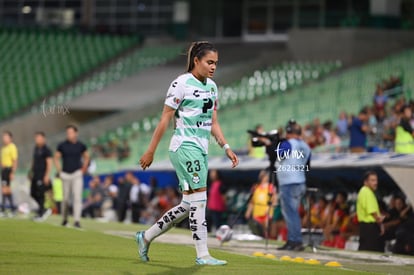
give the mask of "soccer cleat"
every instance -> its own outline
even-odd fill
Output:
[[[74,223],[74,227],[80,229],[81,227],[80,223],[81,222],[77,221]]]
[[[214,258],[210,256],[206,256],[208,257],[200,258],[196,258],[196,264],[199,265],[226,265],[227,263],[227,261],[223,260],[219,260]]]
[[[150,261],[149,260],[148,253],[149,247],[149,243],[146,242],[144,237],[145,235],[145,231],[140,231],[136,233],[136,240],[138,248],[138,253],[141,260],[141,261],[146,262]]]
[[[61,224],[63,227],[66,227],[68,223],[68,221],[67,220],[63,220]]]

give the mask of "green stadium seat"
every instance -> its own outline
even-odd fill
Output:
[[[0,119],[17,112],[48,96],[62,86],[118,54],[129,47],[139,43],[138,39],[134,37],[88,35],[56,31],[26,30],[12,30],[0,29],[0,64],[6,84],[3,93],[17,97],[10,105],[11,109],[1,113]],[[105,55],[101,54],[102,49],[106,49]]]

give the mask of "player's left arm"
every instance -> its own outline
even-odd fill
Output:
[[[221,128],[217,118],[217,110],[213,110],[212,123],[211,133],[214,137],[218,143],[220,147],[223,147],[227,142],[224,136]],[[238,165],[239,161],[237,155],[230,149],[232,148],[227,148],[225,152],[226,152],[227,157],[232,161],[232,168],[236,167]]]
[[[44,184],[48,185],[50,182],[50,174],[52,167],[52,159],[51,155],[46,158],[46,170],[44,175],[44,179],[43,180]]]

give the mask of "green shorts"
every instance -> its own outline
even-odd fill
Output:
[[[169,153],[172,164],[176,171],[177,176],[179,181],[179,186],[181,191],[187,191],[207,187],[208,163],[208,159],[207,155],[203,153],[202,149],[188,142],[184,142],[175,152],[171,151]]]

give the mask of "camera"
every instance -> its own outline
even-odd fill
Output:
[[[251,143],[253,147],[260,147],[265,146],[266,150],[266,154],[268,155],[270,163],[270,169],[274,169],[277,158],[276,150],[281,142],[285,140],[284,138],[281,138],[279,132],[276,130],[272,130],[266,133],[260,133],[255,130],[246,130],[251,136]],[[301,128],[299,124],[294,119],[290,119],[287,123],[285,127],[286,133],[292,134],[292,133],[300,135],[301,133]],[[266,142],[263,141],[266,140]]]
[[[270,167],[272,170],[270,171],[275,171],[275,164],[277,159],[277,155],[275,151],[277,148],[278,144],[282,141],[279,134],[277,130],[272,130],[266,133],[258,133],[257,131],[253,130],[247,130],[247,131],[251,136],[251,143],[253,147],[260,147],[264,146],[270,162]],[[262,141],[266,139],[266,142]]]
[[[251,136],[251,143],[253,147],[260,147],[269,145],[265,143],[259,138],[264,138],[268,140],[271,144],[276,143],[280,140],[279,134],[277,130],[271,130],[270,132],[266,133],[258,133],[257,131],[253,130],[247,130],[247,131]]]

